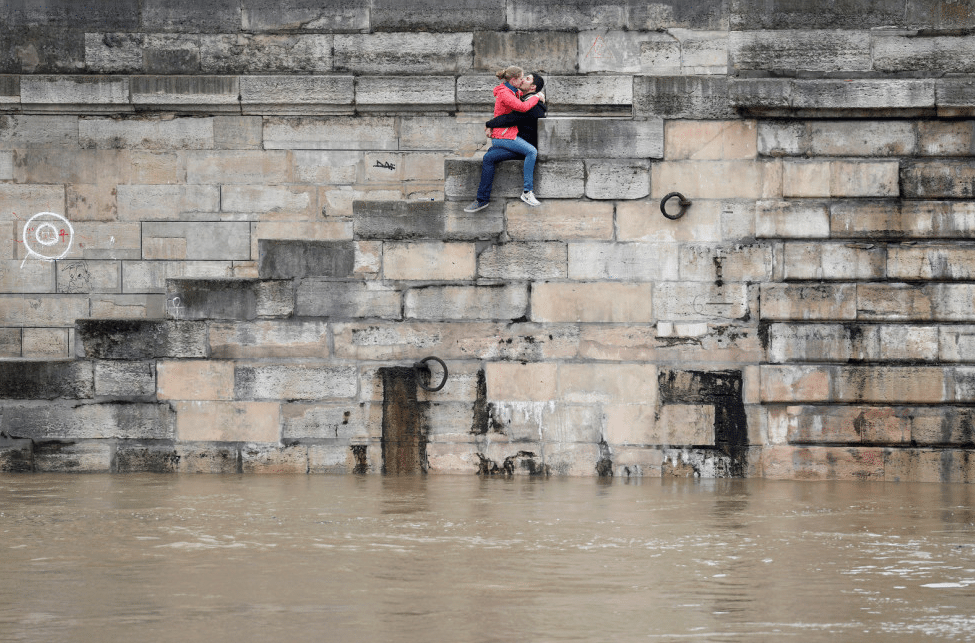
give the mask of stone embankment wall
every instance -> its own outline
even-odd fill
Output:
[[[965,482],[975,479],[975,204],[975,10],[964,0],[713,0],[641,2],[430,1],[180,0],[47,1],[0,4],[0,469],[9,471],[352,472],[422,469],[432,473],[747,476]],[[512,63],[545,73],[551,113],[541,126],[536,209],[518,201],[520,163],[502,166],[491,207],[471,216],[462,210],[474,197],[496,69]],[[447,362],[449,381],[440,392],[418,390],[413,363],[432,354]],[[663,218],[659,199],[676,190],[693,202],[683,219]]]

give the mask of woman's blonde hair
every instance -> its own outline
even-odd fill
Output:
[[[510,66],[496,73],[496,77],[500,80],[507,81],[515,78],[519,78],[524,75],[524,71],[521,67],[515,66]]]

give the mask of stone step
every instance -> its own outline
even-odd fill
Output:
[[[464,212],[465,202],[353,201],[353,227],[355,239],[385,241],[417,240],[424,239],[463,241],[495,240],[504,229],[503,208],[494,207],[471,214]]]
[[[76,321],[75,328],[79,355],[91,359],[116,360],[145,360],[159,358],[204,358],[208,356],[206,323],[202,321],[176,321],[161,319],[138,320],[124,319],[81,319]]]
[[[294,282],[290,279],[167,279],[167,313],[170,318],[178,321],[189,320],[252,320],[260,318],[280,318],[293,316],[294,310]]]

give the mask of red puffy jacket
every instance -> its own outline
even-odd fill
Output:
[[[513,111],[524,112],[528,111],[538,103],[539,98],[536,94],[525,101],[520,100],[519,96],[503,82],[494,88],[493,93],[495,97],[494,117],[509,113]],[[518,130],[516,125],[503,128],[496,128],[492,130],[491,138],[512,140],[516,138]]]

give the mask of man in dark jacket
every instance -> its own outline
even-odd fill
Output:
[[[477,212],[489,206],[496,165],[503,161],[521,159],[525,157],[504,148],[492,146],[485,154],[482,160],[481,178],[475,202],[465,208],[465,212]],[[518,136],[537,148],[537,120],[546,116],[547,105],[540,101],[536,106],[526,112],[514,112],[496,117],[485,124],[488,129],[501,127],[518,126]],[[522,88],[524,92],[522,101],[542,91],[545,80],[537,73],[524,75]]]

